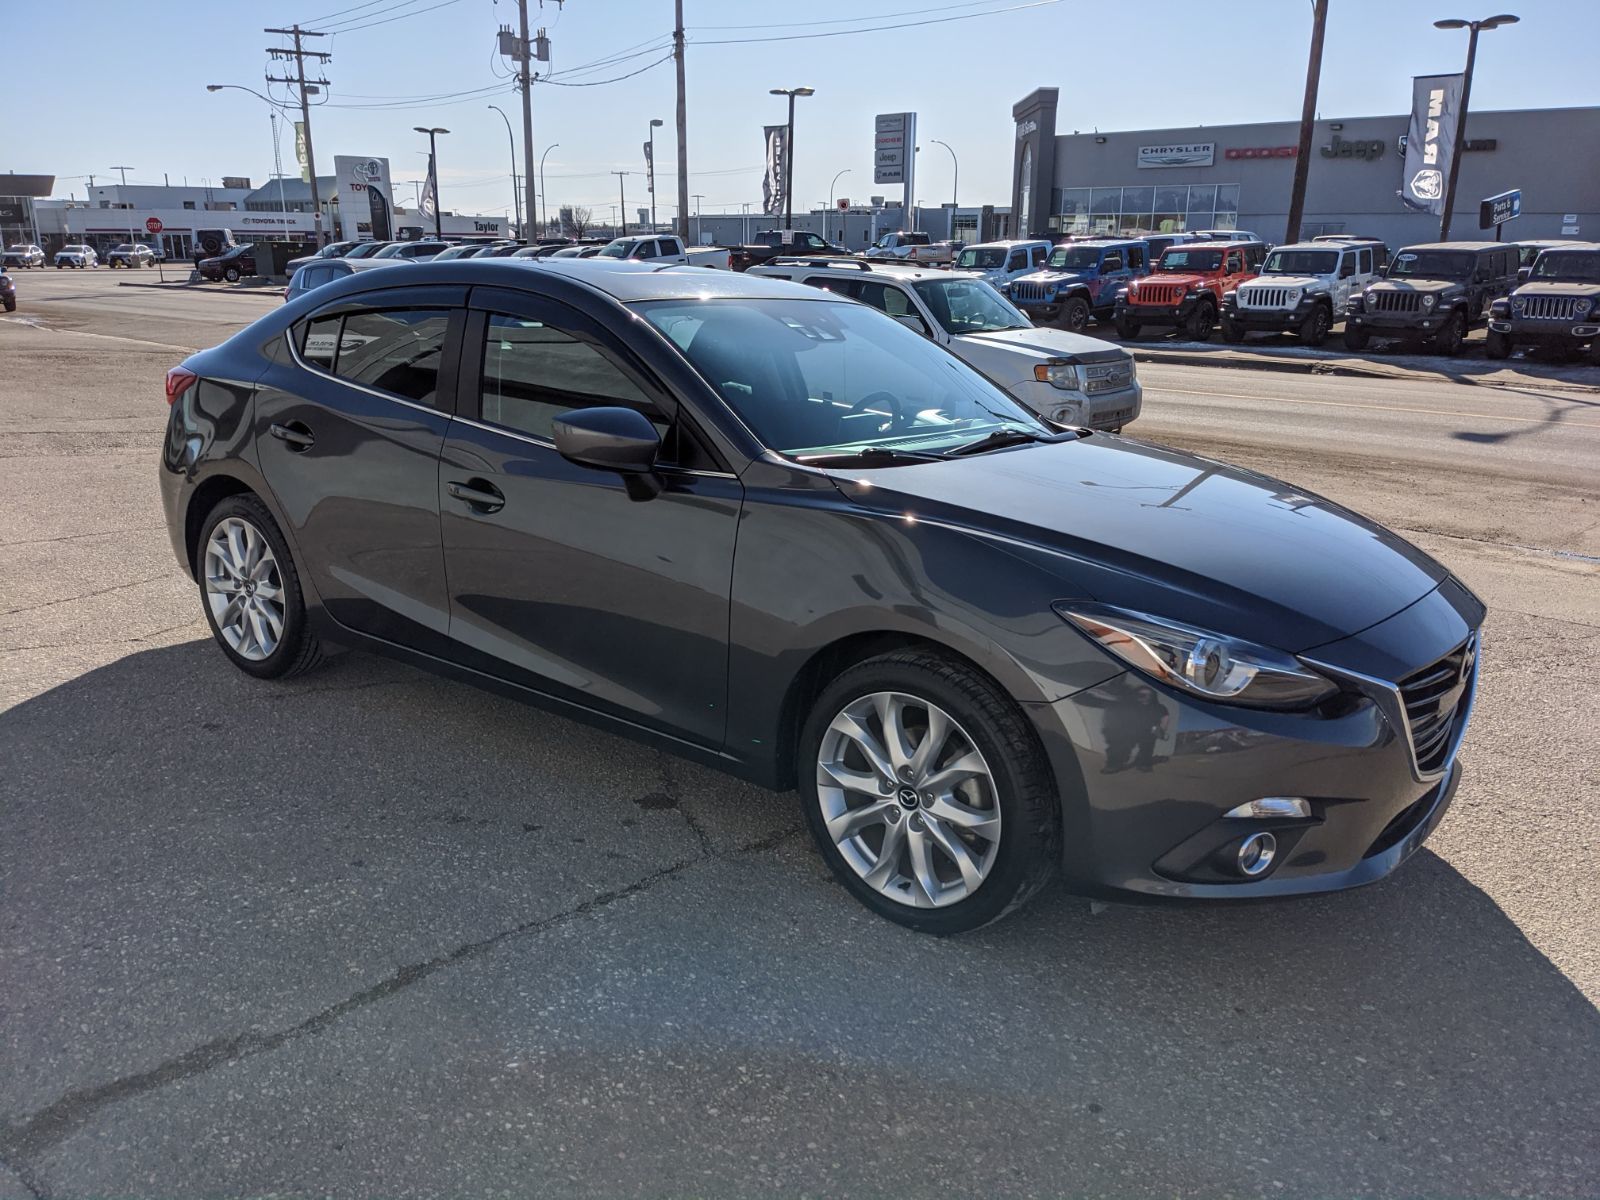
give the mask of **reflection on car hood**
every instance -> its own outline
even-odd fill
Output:
[[[1089,278],[1092,274],[1079,271],[1074,271],[1051,269],[1044,269],[1018,277],[1018,281],[1024,281],[1040,283],[1051,283],[1080,282]]]
[[[1261,275],[1245,283],[1242,287],[1275,287],[1304,289],[1326,282],[1322,277],[1301,274],[1291,275],[1274,275]]]
[[[1372,284],[1372,288],[1382,291],[1436,293],[1463,286],[1460,281],[1421,277],[1414,279],[1398,279],[1390,278],[1377,281]]]
[[[1155,284],[1174,284],[1179,285],[1187,289],[1191,289],[1201,284],[1204,280],[1204,276],[1198,273],[1184,272],[1159,272],[1134,281],[1130,288],[1136,292],[1142,285]]]
[[[1097,435],[1073,442],[1030,445],[941,462],[835,473],[839,489],[858,505],[898,517],[959,528],[994,542],[997,552],[1041,555],[1061,577],[1061,596],[1036,598],[1040,604],[1063,598],[1089,598],[1190,622],[1203,628],[1297,651],[1358,632],[1399,611],[1433,590],[1448,574],[1436,561],[1391,532],[1339,506],[1271,478],[1201,458],[1122,438]]]
[[[1513,297],[1546,296],[1592,296],[1600,291],[1600,282],[1573,280],[1545,280],[1541,281],[1531,281],[1520,286],[1512,293]]]
[[[1078,333],[1046,328],[1029,328],[967,334],[961,335],[965,341],[1002,347],[1006,350],[1037,355],[1041,358],[1068,357],[1090,360],[1111,357],[1124,357],[1124,352],[1108,342]]]

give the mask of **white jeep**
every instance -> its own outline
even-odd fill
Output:
[[[1304,345],[1319,346],[1346,312],[1351,298],[1378,277],[1378,270],[1387,260],[1387,248],[1379,242],[1350,240],[1305,242],[1276,247],[1268,254],[1257,276],[1222,297],[1221,324],[1224,340],[1237,344],[1250,332],[1293,332]]]

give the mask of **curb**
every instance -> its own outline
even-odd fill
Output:
[[[1573,380],[1528,376],[1512,378],[1489,378],[1447,371],[1425,371],[1401,368],[1386,370],[1376,364],[1312,358],[1302,359],[1262,355],[1224,359],[1223,354],[1175,350],[1138,349],[1124,344],[1137,362],[1186,366],[1220,366],[1225,368],[1402,381],[1439,380],[1474,386],[1499,387],[1539,387],[1551,390],[1590,392],[1600,391],[1600,380],[1593,384]]]

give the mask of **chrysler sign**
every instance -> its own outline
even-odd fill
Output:
[[[1142,169],[1153,168],[1210,167],[1214,163],[1215,143],[1189,143],[1175,145],[1153,146],[1142,146],[1138,148],[1137,167]]]

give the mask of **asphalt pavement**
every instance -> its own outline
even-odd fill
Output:
[[[261,683],[236,672],[208,642],[195,591],[171,559],[154,482],[166,367],[271,309],[277,298],[246,290],[125,288],[106,273],[21,275],[22,307],[0,329],[0,1197],[564,1195],[1574,1197],[1600,1194],[1600,556],[1600,394],[1535,378],[1489,388],[1439,375],[1386,381],[1147,362],[1145,415],[1129,433],[1276,474],[1391,523],[1454,568],[1490,605],[1484,680],[1457,802],[1427,848],[1388,882],[1348,895],[1236,908],[1095,908],[1056,889],[998,927],[948,941],[916,936],[869,915],[833,883],[800,829],[798,803],[622,739],[358,653],[290,683]]]

